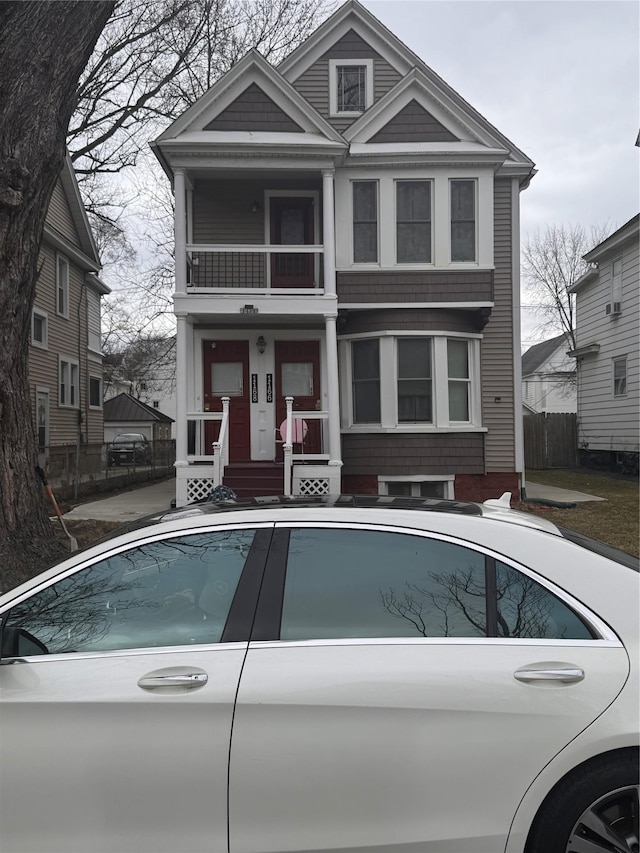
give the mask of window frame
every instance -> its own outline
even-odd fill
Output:
[[[48,313],[38,307],[34,307],[32,311],[31,332],[31,344],[35,347],[46,350],[48,347]],[[35,325],[36,317],[40,319],[42,325],[43,333],[42,340],[38,339],[35,334]]]
[[[415,475],[378,475],[378,494],[383,495],[389,495],[389,483],[406,483],[411,485],[411,497],[422,497],[420,493],[420,488],[421,484],[426,482],[441,483],[444,487],[444,500],[451,500],[455,499],[455,475],[424,475],[419,474]]]
[[[35,416],[36,438],[39,453],[46,453],[48,449],[50,441],[50,419],[51,397],[49,387],[36,386],[35,393]],[[41,425],[39,420],[39,401],[41,398],[46,400],[45,409],[45,423]],[[44,432],[44,445],[40,441],[40,429],[42,425]]]
[[[396,400],[396,417],[398,426],[406,424],[434,424],[434,352],[433,339],[429,336],[415,336],[403,335],[395,337],[396,374],[395,378]],[[419,382],[428,384],[429,395],[428,393],[430,415],[429,419],[419,420],[400,419],[400,404],[401,396],[400,391],[403,384],[410,382]],[[400,376],[400,344],[409,341],[425,341],[428,357],[429,375],[421,377],[410,377]],[[417,395],[401,395],[405,396],[419,396]]]
[[[373,59],[330,59],[329,64],[329,112],[331,117],[356,118],[361,115],[373,104],[373,93],[374,71]],[[364,111],[351,110],[338,110],[338,89],[339,73],[338,69],[343,67],[364,67],[365,71],[364,77],[365,101]]]
[[[59,355],[58,362],[58,403],[61,408],[80,409],[80,368],[78,359],[67,356]],[[70,398],[75,396],[75,400],[66,400],[66,393],[62,394],[68,387]],[[67,376],[64,376],[66,370],[68,371]],[[73,389],[76,393],[71,393]],[[75,383],[74,380],[74,372],[75,374]],[[63,382],[66,377],[67,381]]]
[[[57,315],[68,319],[70,307],[70,266],[68,258],[59,251],[56,255],[56,266],[55,270],[56,280],[56,311]]]
[[[617,314],[621,313],[622,307],[623,264],[623,258],[620,256],[611,260],[611,314]],[[619,309],[614,311],[614,306],[617,302]],[[619,266],[619,271],[616,273],[616,266]]]
[[[102,410],[103,406],[103,378],[94,374],[90,374],[88,378],[88,385],[87,392],[88,394],[89,408],[93,410]],[[92,382],[98,382],[98,389],[99,403],[97,404],[92,403]]]
[[[627,388],[628,373],[627,366],[627,354],[612,358],[613,397],[616,399],[626,398],[628,393]],[[616,369],[618,364],[624,365],[624,373],[621,377],[616,375]],[[619,386],[618,383],[622,383],[622,390],[618,390]]]
[[[354,371],[355,367],[355,359],[353,356],[353,349],[350,347],[351,406],[352,418],[353,422],[359,425],[377,425],[381,423],[382,413],[382,385],[380,357],[380,343],[378,339],[378,373],[377,377],[370,377],[362,379],[355,379]],[[367,383],[372,385],[377,384],[377,404],[380,417],[375,421],[356,421],[356,383],[363,385]],[[370,338],[355,341],[356,344],[368,343],[376,339]]]
[[[449,256],[451,264],[460,265],[467,264],[477,266],[478,262],[478,178],[454,177],[456,178],[449,178]],[[454,220],[453,215],[453,185],[463,183],[470,183],[473,187],[473,220],[465,219],[460,219]],[[473,259],[462,259],[454,258],[453,245],[453,229],[454,223],[468,223],[473,222]]]
[[[426,266],[433,266],[434,247],[433,242],[434,220],[434,182],[432,178],[403,178],[394,180],[394,202],[395,232],[395,264],[404,268],[411,267],[422,268]],[[428,192],[429,219],[425,220],[400,220],[398,210],[398,189],[401,184],[426,184]],[[429,237],[428,252],[428,260],[411,261],[399,260],[399,228],[401,224],[409,225],[426,224]]]

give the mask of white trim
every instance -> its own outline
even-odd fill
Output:
[[[394,180],[394,252],[395,266],[399,271],[421,269],[428,265],[429,267],[433,268],[434,247],[434,209],[433,205],[434,191],[434,185],[433,178],[408,178],[404,176],[396,176]],[[430,259],[427,261],[409,262],[402,262],[398,260],[398,207],[397,203],[398,197],[398,186],[403,183],[423,183],[427,185],[428,189],[429,203],[429,215]],[[415,220],[409,220],[406,222],[415,222]],[[418,223],[422,221],[417,220]]]
[[[477,268],[479,257],[479,188],[477,178],[471,177],[456,176],[454,177],[449,177],[449,190],[448,194],[449,208],[448,212],[449,234],[448,246],[449,252],[449,264],[458,266],[463,265]],[[452,231],[453,227],[452,210],[452,191],[454,183],[471,183],[474,189],[473,200],[474,250],[474,258],[470,260],[455,260],[452,258],[453,252],[453,242]]]
[[[80,367],[78,359],[64,355],[59,354],[58,359],[58,404],[60,408],[76,409],[80,409]],[[68,388],[68,394],[69,400],[62,400],[63,373],[66,365],[67,372],[65,386],[65,392]],[[76,370],[74,383],[74,366]],[[75,395],[71,394],[73,388],[75,391]],[[72,400],[73,395],[76,399]]]
[[[355,116],[360,116],[373,105],[374,99],[374,74],[373,59],[329,59],[329,92],[330,114],[333,117],[351,118]],[[337,101],[338,75],[337,71],[339,67],[365,67],[365,108],[361,111],[339,111]]]
[[[514,443],[515,471],[520,477],[520,487],[525,489],[524,432],[524,427],[521,413],[523,409],[522,388],[521,321],[520,251],[520,208],[519,204],[520,190],[518,179],[513,178],[511,188],[512,214],[511,225],[512,255],[511,269],[512,279],[512,313],[513,347],[514,405]]]
[[[432,475],[426,474],[404,475],[386,475],[382,474],[378,476],[378,493],[382,495],[388,495],[388,483],[393,483],[398,482],[405,483],[409,483],[416,487],[425,482],[443,483],[444,487],[444,492],[443,499],[453,500],[455,496],[454,489],[455,475]],[[421,497],[419,488],[412,489],[412,496]]]
[[[56,315],[69,319],[70,301],[70,265],[68,257],[64,254],[60,252],[56,252],[55,257],[55,293]],[[61,277],[61,263],[66,270],[66,276]],[[62,310],[60,310],[60,298],[62,294],[64,305]]]
[[[103,376],[89,373],[88,379],[87,396],[89,409],[95,411],[101,411],[103,408]],[[97,406],[91,403],[91,383],[93,379],[99,382],[99,392],[100,402]]]
[[[393,302],[378,303],[356,302],[358,303],[340,301],[339,306],[342,309],[366,310],[373,309],[402,309],[406,308],[421,309],[443,308],[448,309],[474,309],[486,307],[494,308],[495,303],[491,301],[475,302]],[[348,272],[351,270],[338,270],[338,272]]]
[[[35,347],[44,350],[48,350],[48,335],[49,327],[48,312],[43,310],[36,306],[32,309],[31,330],[31,344]],[[39,317],[42,322],[43,334],[43,338],[41,342],[34,336],[34,323],[36,316]]]

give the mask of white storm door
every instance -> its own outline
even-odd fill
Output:
[[[267,530],[224,530],[157,539],[101,559],[56,581],[12,606],[5,615],[0,686],[2,690],[0,849],[17,853],[206,853],[227,853],[227,773],[233,706],[247,642],[225,640],[241,579],[245,590],[248,569],[261,568],[255,544]],[[11,630],[20,631],[19,645],[8,655]],[[253,616],[255,597],[244,620]]]
[[[251,643],[242,675],[235,714],[230,767],[230,853],[270,853],[330,850],[334,853],[415,853],[493,853],[504,848],[510,824],[527,786],[551,758],[596,718],[616,696],[628,674],[627,654],[616,642],[584,638],[589,632],[570,608],[526,575],[497,565],[500,617],[509,633],[549,635],[549,639],[518,637],[486,637],[486,556],[453,542],[381,530],[291,529],[282,613],[282,640]],[[517,671],[543,667],[584,669],[586,678],[575,682],[517,680]],[[576,640],[553,640],[559,632]]]

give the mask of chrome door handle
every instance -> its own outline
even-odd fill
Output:
[[[153,671],[141,677],[137,682],[139,687],[146,690],[170,690],[174,692],[182,692],[203,687],[208,681],[208,675],[203,671],[190,669],[186,667],[173,667]]]
[[[537,669],[533,668],[527,669],[520,669],[514,673],[514,677],[521,682],[554,681],[565,683],[575,683],[583,680],[585,676],[584,669],[577,667],[568,666],[566,667]]]

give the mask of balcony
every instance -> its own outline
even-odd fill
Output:
[[[323,245],[249,245],[187,244],[187,293],[226,292],[242,292],[249,291],[253,294],[277,291],[292,295],[322,295],[324,291],[324,266],[323,261],[324,249]]]

